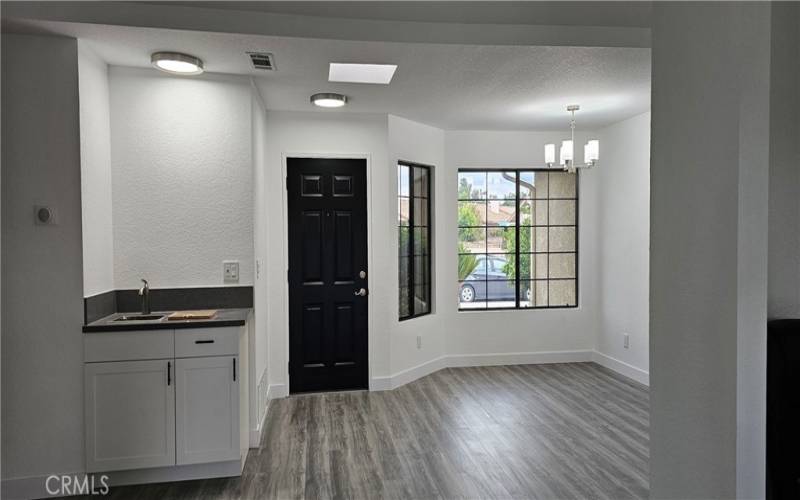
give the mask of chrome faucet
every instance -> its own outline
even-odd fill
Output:
[[[142,308],[141,315],[148,315],[151,313],[150,298],[150,289],[147,280],[141,279],[143,286],[139,290],[139,294],[142,298],[141,300]]]

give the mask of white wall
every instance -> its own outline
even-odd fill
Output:
[[[114,289],[114,256],[113,245],[111,159],[110,146],[110,123],[108,65],[83,41],[78,41],[78,66],[80,101],[81,191],[82,211],[84,296],[90,296]]]
[[[616,365],[616,369],[645,382],[649,368],[649,235],[650,193],[650,113],[648,112],[599,130],[602,163],[598,170],[599,186],[599,251],[600,259],[599,299],[600,324],[597,333],[596,351],[610,358],[609,363],[620,362],[630,366]],[[629,348],[624,348],[623,333],[629,334]]]
[[[800,5],[793,2],[773,3],[773,27],[770,126],[771,143],[770,147],[769,226],[769,265],[768,310],[770,318],[789,317],[800,317]]]
[[[599,251],[597,243],[598,225],[598,176],[604,175],[602,169],[580,172],[579,184],[579,307],[575,309],[551,309],[469,312],[458,312],[457,249],[457,171],[459,167],[497,167],[522,168],[542,165],[544,144],[550,142],[557,143],[569,136],[567,132],[506,132],[484,131],[447,131],[445,135],[445,167],[438,170],[436,214],[437,220],[437,253],[443,253],[444,268],[437,269],[438,287],[445,291],[449,285],[451,293],[443,293],[437,307],[443,324],[447,326],[446,352],[468,362],[472,357],[474,362],[491,361],[487,354],[552,353],[579,351],[588,353],[594,348],[598,316],[597,285],[598,277]],[[576,144],[583,144],[591,137],[587,131],[576,135]],[[514,359],[504,355],[500,360]]]
[[[239,260],[240,285],[251,285],[253,281],[253,176],[251,154],[251,100],[249,79],[208,74],[190,78],[176,77],[150,69],[110,67],[112,192],[114,227],[115,288],[139,288],[139,278],[148,278],[154,288],[224,285],[222,260]]]
[[[2,39],[2,437],[2,478],[7,479],[84,470],[83,423],[82,272],[80,152],[78,92],[78,51],[75,39],[3,34]],[[34,204],[48,204],[57,210],[58,224],[49,226],[34,225]],[[3,481],[3,497],[13,496]]]
[[[251,83],[251,118],[253,177],[253,191],[254,257],[255,270],[254,275],[254,332],[252,349],[255,353],[254,360],[254,375],[251,390],[252,398],[251,411],[255,426],[260,425],[263,413],[266,408],[266,390],[268,383],[268,307],[267,298],[268,294],[267,277],[263,266],[268,262],[267,245],[267,230],[276,223],[270,220],[266,208],[267,200],[265,196],[266,184],[266,163],[267,159],[266,140],[266,110],[256,86]]]
[[[650,323],[651,380],[650,391],[650,491],[653,498],[759,498],[764,496],[766,305],[767,181],[769,149],[769,3],[656,3],[653,7],[653,76],[651,154]]]
[[[268,111],[266,126],[266,156],[264,180],[267,218],[272,223],[267,226],[267,287],[269,355],[270,390],[279,395],[288,391],[288,335],[286,270],[287,266],[285,192],[283,156],[290,153],[343,154],[369,154],[368,187],[369,232],[368,238],[370,285],[369,318],[369,360],[371,377],[385,376],[390,374],[389,334],[393,320],[398,315],[394,289],[397,282],[395,262],[396,248],[386,244],[394,239],[395,215],[396,209],[392,209],[396,193],[389,193],[389,177],[395,173],[394,167],[388,165],[387,128],[387,116],[382,115],[324,112],[311,112],[305,113]]]
[[[389,171],[389,197],[393,219],[393,227],[397,227],[397,183],[396,166],[398,161],[403,160],[431,166],[433,221],[432,227],[433,269],[433,307],[432,314],[402,322],[398,321],[399,280],[397,271],[392,276],[391,301],[393,305],[391,337],[390,341],[391,373],[395,374],[438,358],[444,355],[445,337],[449,328],[442,321],[440,301],[447,302],[448,292],[453,289],[438,278],[453,261],[453,256],[438,250],[440,238],[448,239],[448,234],[440,235],[437,203],[450,203],[443,189],[446,184],[438,182],[440,175],[445,175],[444,132],[440,129],[395,116],[388,115]],[[398,253],[393,252],[392,269],[398,270]],[[398,235],[396,229],[391,240],[393,248],[397,248]],[[417,348],[416,338],[419,334],[421,338],[421,347]]]

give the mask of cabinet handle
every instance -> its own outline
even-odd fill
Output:
[[[196,339],[195,344],[210,344],[214,343],[214,340],[197,340]]]
[[[236,381],[236,358],[233,358],[233,381]]]
[[[168,362],[167,367],[167,378],[168,386],[171,385],[171,362]]]

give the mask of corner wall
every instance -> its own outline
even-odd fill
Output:
[[[83,291],[81,225],[81,166],[80,162],[78,52],[76,40],[68,38],[3,34],[2,39],[2,448],[3,497],[15,497],[7,480],[84,470],[82,302]],[[57,212],[57,225],[34,224],[34,204],[51,205]],[[43,484],[37,481],[37,486],[44,496]]]
[[[397,182],[397,162],[403,160],[431,166],[432,200],[432,250],[433,308],[431,314],[402,322],[398,320],[399,286],[398,273],[393,273],[391,296],[393,307],[391,319],[392,328],[390,342],[391,373],[395,375],[431,362],[444,355],[446,327],[442,322],[444,308],[439,305],[444,303],[450,289],[443,280],[443,272],[452,262],[452,257],[439,250],[440,242],[445,242],[449,236],[440,231],[439,206],[450,202],[442,189],[447,184],[440,177],[446,176],[443,130],[396,116],[388,115],[389,171],[395,175],[389,175],[388,198],[392,204],[393,224],[392,248],[397,248],[398,242],[397,222],[398,218],[396,202],[398,189]],[[392,269],[398,269],[399,263],[397,252],[393,253]],[[421,347],[417,348],[416,337],[420,335]]]
[[[557,143],[564,139],[565,132],[446,131],[445,136],[446,167],[439,170],[437,192],[441,201],[436,204],[438,253],[443,254],[436,262],[445,262],[445,268],[437,270],[438,287],[446,292],[438,303],[442,324],[448,327],[445,350],[452,364],[497,364],[554,360],[589,361],[594,346],[599,314],[597,296],[598,270],[598,177],[603,175],[602,169],[580,172],[579,177],[579,307],[574,309],[551,309],[467,312],[458,312],[457,262],[452,259],[457,253],[457,215],[458,167],[525,168],[543,164],[544,143]],[[587,131],[576,134],[576,144],[583,144],[594,134]]]
[[[266,187],[265,183],[267,154],[266,143],[266,109],[256,86],[251,81],[251,119],[253,178],[253,191],[254,277],[254,319],[251,351],[255,353],[253,361],[254,367],[251,388],[251,429],[258,429],[259,434],[267,406],[268,374],[268,305],[267,300],[268,292],[265,266],[268,260],[267,241],[268,229],[276,222],[270,220],[266,207],[267,201],[264,194]],[[251,442],[251,446],[259,444]]]
[[[649,266],[650,194],[650,113],[648,112],[612,125],[599,131],[602,163],[598,170],[600,188],[598,249],[600,254],[598,297],[600,320],[597,330],[596,350],[599,354],[596,361],[643,383],[649,383]],[[626,332],[629,336],[629,347],[625,349],[623,337]]]
[[[95,54],[85,41],[78,40],[78,61],[80,117],[81,175],[84,296],[90,296],[114,290],[114,257],[112,211],[112,189],[109,85],[107,64]]]

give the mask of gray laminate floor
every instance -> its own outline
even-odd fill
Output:
[[[332,393],[297,396],[271,402],[260,449],[251,450],[242,478],[179,482],[111,489],[112,498],[163,498],[186,499],[248,498],[586,498],[644,498],[648,496],[649,410],[648,389],[592,363],[445,369],[393,391]]]

